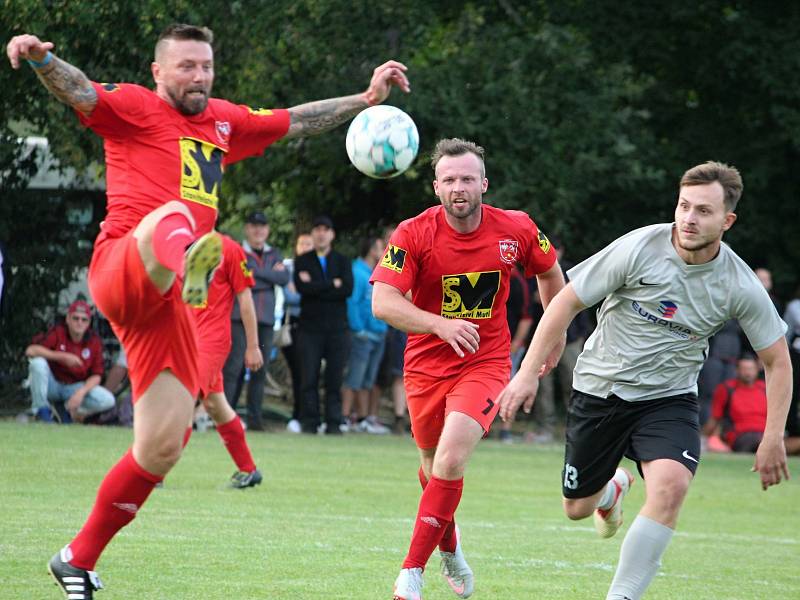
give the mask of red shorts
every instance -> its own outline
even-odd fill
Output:
[[[199,396],[206,399],[211,393],[223,393],[224,391],[222,370],[228,354],[219,354],[201,351],[198,358],[199,380]]]
[[[487,434],[500,407],[494,401],[509,381],[509,368],[507,364],[487,363],[451,377],[444,378],[425,375],[418,373],[406,373],[404,380],[413,437],[419,449],[429,449],[437,446],[444,424],[446,416],[453,411],[468,415],[478,422]]]
[[[109,320],[126,353],[134,403],[147,390],[158,374],[169,369],[195,398],[198,392],[197,335],[195,320],[190,308],[182,301],[180,287],[175,283],[163,296],[150,280],[139,255],[136,240],[131,231],[122,237],[114,238],[101,233],[95,243],[89,274],[89,283],[91,294],[98,308]]]

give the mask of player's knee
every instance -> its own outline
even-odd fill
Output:
[[[593,510],[584,499],[563,498],[563,507],[565,515],[571,520],[579,520],[587,517]]]
[[[463,477],[465,465],[465,459],[460,453],[452,451],[448,452],[438,452],[434,461],[432,470],[435,477],[447,480],[454,480]]]
[[[36,376],[47,376],[50,370],[46,359],[42,357],[35,357],[29,359],[29,374]]]
[[[656,507],[661,513],[675,514],[679,510],[688,491],[689,481],[681,479],[658,482],[658,485],[652,485],[647,489],[648,502]]]
[[[166,472],[172,468],[179,460],[182,452],[182,441],[180,437],[175,439],[163,439],[150,445],[145,454],[149,464],[160,472]]]

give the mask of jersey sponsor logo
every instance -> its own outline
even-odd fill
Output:
[[[101,83],[100,85],[103,90],[108,93],[111,93],[119,91],[120,87],[118,84],[114,83]]]
[[[407,252],[406,250],[390,244],[387,248],[387,250],[380,263],[380,266],[394,271],[398,273],[402,273]]]
[[[548,254],[552,247],[550,241],[545,234],[540,231],[539,230],[537,234],[538,238],[538,243],[541,250],[544,254]]]
[[[219,199],[219,190],[224,169],[223,162],[224,150],[209,142],[191,138],[180,138],[180,144],[182,168],[180,198],[208,206],[216,210]]]
[[[247,107],[250,113],[257,116],[269,116],[273,115],[273,111],[269,109],[261,108],[257,108]]]
[[[634,300],[631,304],[633,311],[642,318],[653,324],[663,328],[668,334],[680,339],[693,341],[699,338],[686,326],[676,323],[670,320],[675,311],[671,312],[669,318],[663,318],[650,312]],[[668,304],[675,304],[670,302]]]
[[[242,271],[244,277],[247,278],[252,277],[252,270],[249,269],[246,260],[242,260],[240,263],[240,267]]]
[[[231,126],[229,122],[225,121],[215,121],[215,128],[218,139],[222,144],[227,145],[229,144],[231,131]]]
[[[510,264],[512,264],[517,260],[518,248],[518,242],[515,240],[500,240],[499,243],[500,256],[503,262]]]
[[[672,319],[679,307],[673,302],[668,300],[661,300],[658,310],[661,315],[666,319]]]
[[[88,360],[91,356],[91,350],[88,348],[83,348],[81,352],[81,356],[84,360]]]
[[[441,316],[454,319],[491,319],[494,300],[499,290],[501,278],[501,272],[496,271],[468,273],[442,276],[443,299],[442,303]]]

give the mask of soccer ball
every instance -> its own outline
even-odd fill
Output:
[[[396,107],[384,105],[377,105],[364,110],[355,117],[349,127],[346,138],[346,148],[350,160],[357,169],[366,175],[375,178],[384,179],[394,177],[405,171],[413,162],[417,154],[419,146],[419,135],[414,122],[406,113]]]

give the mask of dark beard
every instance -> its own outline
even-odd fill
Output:
[[[206,108],[208,104],[208,96],[206,95],[199,99],[187,101],[182,97],[178,97],[169,90],[167,90],[168,93],[178,111],[185,115],[192,116],[202,113]]]

